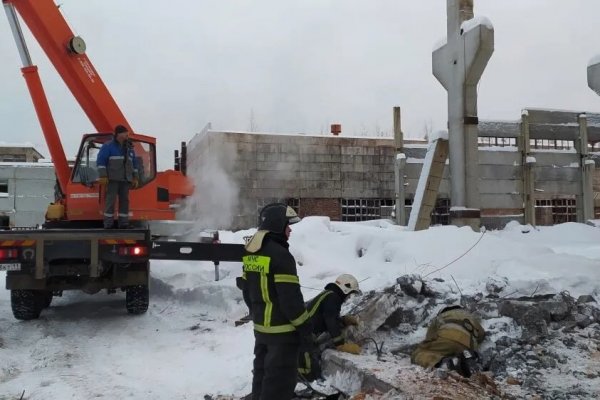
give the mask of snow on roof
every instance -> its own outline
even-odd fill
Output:
[[[39,155],[43,157],[43,154],[37,149],[36,145],[30,142],[8,142],[0,141],[0,148],[26,148],[24,149],[30,148],[37,152]]]
[[[337,136],[329,133],[325,134],[309,134],[301,132],[257,132],[245,131],[223,130],[210,130],[206,133],[229,134],[239,134],[258,135],[281,136],[307,137],[328,138],[353,139],[381,139],[394,140],[393,136],[370,136],[348,135],[339,135]]]
[[[600,54],[599,54],[590,59],[590,61],[588,63],[588,67],[591,66],[598,64],[600,64]]]
[[[34,144],[30,142],[23,142],[19,143],[15,142],[8,142],[0,141],[0,147],[5,147],[24,148],[35,148]]]
[[[444,38],[440,39],[434,44],[433,49],[434,52],[443,47],[447,44],[447,38]]]
[[[22,168],[54,168],[53,164],[49,162],[0,162],[0,166],[6,166]]]
[[[477,16],[469,20],[465,21],[461,24],[461,30],[465,33],[471,30],[480,25],[482,25],[488,28],[489,29],[493,29],[493,25],[491,21],[486,17],[482,16]]]

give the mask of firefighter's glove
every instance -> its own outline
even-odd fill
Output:
[[[108,183],[108,178],[106,177],[99,177],[98,180],[98,184],[102,186],[106,186]]]
[[[357,316],[349,315],[345,315],[341,317],[342,321],[345,326],[358,326],[359,324],[359,320]]]
[[[131,187],[134,189],[137,189],[139,186],[139,179],[136,177],[134,177],[131,183]]]
[[[337,350],[340,351],[352,354],[356,354],[357,355],[361,353],[361,346],[355,343],[351,342],[347,342],[343,344],[336,347]]]

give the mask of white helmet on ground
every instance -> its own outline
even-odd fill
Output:
[[[347,295],[351,293],[360,293],[359,285],[357,279],[353,275],[347,274],[342,274],[336,278],[335,283],[342,291],[343,293]]]

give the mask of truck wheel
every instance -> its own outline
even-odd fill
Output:
[[[11,306],[14,317],[19,320],[30,320],[39,318],[42,308],[41,294],[39,291],[31,290],[11,290]]]
[[[137,285],[133,286],[126,287],[126,307],[127,311],[131,314],[142,314],[146,312],[148,308],[149,304],[149,289],[147,285]]]
[[[44,291],[41,296],[42,298],[42,308],[46,308],[50,307],[51,304],[53,299],[53,292],[51,291]]]

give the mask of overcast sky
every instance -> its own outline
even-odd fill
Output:
[[[169,167],[173,149],[211,122],[217,130],[248,130],[252,122],[259,131],[321,133],[328,134],[330,123],[341,123],[345,135],[375,134],[377,130],[392,133],[392,106],[402,106],[403,130],[407,137],[423,137],[426,124],[436,130],[446,127],[446,92],[431,74],[431,50],[446,34],[446,0],[169,0],[60,0],[62,10],[75,33],[86,39],[88,55],[135,130],[158,138],[160,166]],[[517,119],[523,107],[541,107],[587,111],[600,111],[600,99],[587,87],[586,72],[588,61],[600,51],[600,0],[475,0],[475,14],[488,17],[495,27],[495,51],[479,85],[479,116],[484,119]],[[20,70],[20,61],[6,18],[0,14],[0,141],[32,142],[45,152],[45,144]],[[28,35],[33,61],[39,68],[68,156],[75,154],[82,133],[94,131],[91,125],[34,40]]]

